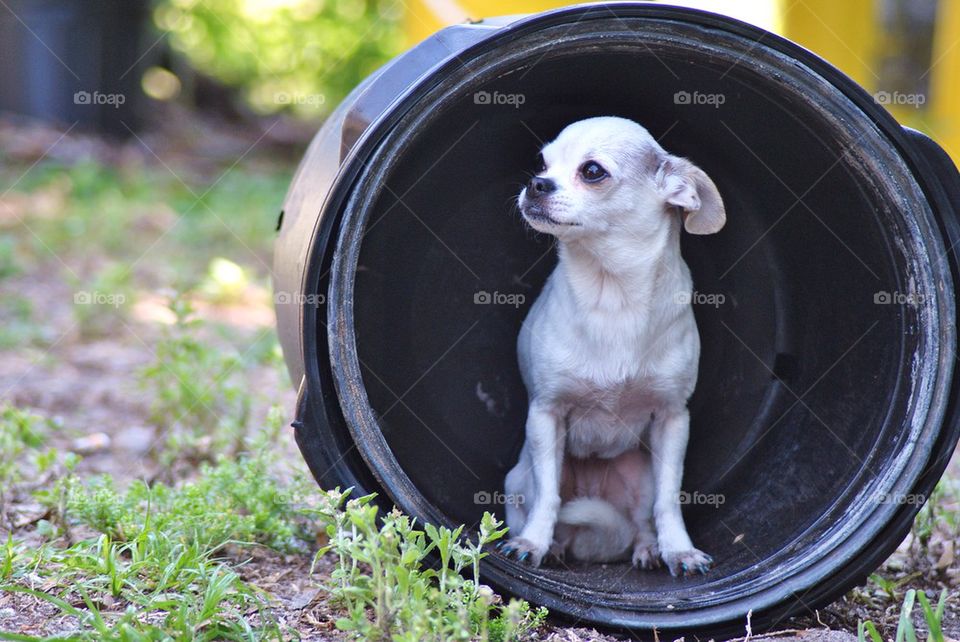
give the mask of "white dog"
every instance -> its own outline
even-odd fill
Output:
[[[720,194],[708,175],[687,160],[667,154],[641,125],[623,118],[598,116],[571,124],[543,148],[538,171],[518,197],[520,211],[530,227],[558,238],[559,262],[526,318],[518,339],[519,365],[530,397],[525,440],[517,465],[506,475],[506,493],[524,497],[524,503],[508,505],[506,517],[512,536],[501,550],[537,567],[549,550],[585,561],[633,560],[634,565],[649,568],[664,562],[673,575],[707,572],[713,559],[693,546],[680,513],[680,486],[689,430],[688,400],[696,385],[700,344],[690,300],[693,282],[680,252],[680,227],[695,235],[719,232],[727,219]]]

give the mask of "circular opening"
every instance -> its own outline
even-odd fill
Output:
[[[944,410],[933,400],[941,359],[937,342],[953,342],[940,322],[943,299],[929,256],[943,250],[924,196],[891,142],[851,99],[814,72],[774,49],[728,32],[673,20],[609,18],[539,28],[462,61],[463,67],[439,77],[386,137],[358,180],[345,210],[331,280],[330,354],[344,415],[368,463],[400,507],[430,521],[475,524],[485,510],[503,516],[503,483],[522,446],[527,400],[515,357],[518,329],[556,260],[551,239],[531,232],[521,221],[513,204],[541,146],[571,122],[598,114],[628,117],[644,125],[669,152],[691,159],[717,183],[728,210],[727,227],[716,236],[683,238],[682,253],[693,274],[695,313],[702,343],[698,386],[689,404],[692,420],[683,487],[690,501],[683,511],[692,540],[717,561],[710,574],[678,580],[663,571],[641,571],[625,565],[556,565],[530,571],[494,554],[487,570],[510,589],[568,614],[631,626],[663,625],[672,614],[697,611],[686,623],[710,622],[709,609],[747,598],[757,610],[821,579],[877,533],[919,474]]]

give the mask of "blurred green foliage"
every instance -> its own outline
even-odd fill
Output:
[[[403,36],[398,24],[404,4],[391,0],[159,0],[153,15],[157,26],[171,35],[172,44],[199,70],[227,84],[239,87],[253,108],[263,114],[287,109],[303,116],[323,117],[362,79],[403,49]]]

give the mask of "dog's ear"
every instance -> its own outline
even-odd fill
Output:
[[[656,182],[667,204],[682,209],[686,231],[692,234],[712,234],[721,230],[726,222],[725,208],[718,190],[707,174],[688,160],[668,155],[661,163],[657,171]]]

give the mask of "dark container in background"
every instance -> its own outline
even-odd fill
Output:
[[[122,136],[136,130],[144,97],[140,84],[144,61],[140,58],[149,46],[145,39],[149,10],[149,0],[8,0],[0,8],[0,109],[49,121],[53,121]]]

